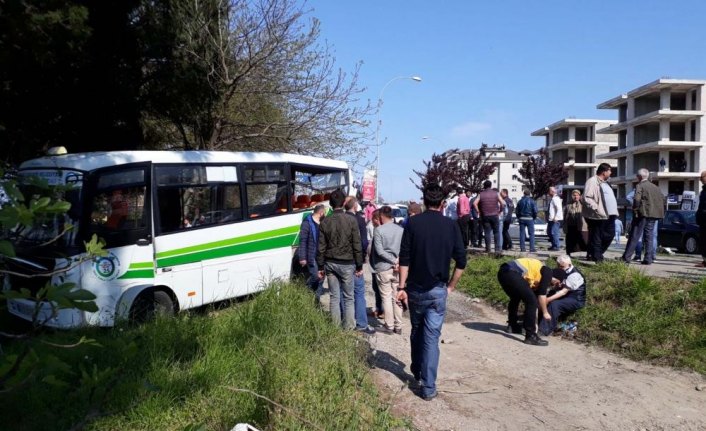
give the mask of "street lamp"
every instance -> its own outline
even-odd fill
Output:
[[[382,124],[380,117],[380,114],[383,103],[383,97],[385,89],[393,82],[404,79],[409,79],[416,82],[421,82],[422,78],[418,76],[398,76],[388,81],[383,87],[379,95],[377,106],[377,114],[376,131],[375,135],[376,141],[375,176],[376,174],[375,187],[375,202],[379,204],[379,184],[380,172],[379,168],[380,154],[380,131]]]

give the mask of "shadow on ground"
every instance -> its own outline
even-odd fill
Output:
[[[469,329],[503,336],[507,338],[522,342],[523,340],[517,336],[506,332],[506,327],[502,325],[494,323],[488,322],[464,322],[463,326]]]

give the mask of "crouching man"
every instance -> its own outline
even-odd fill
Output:
[[[538,305],[544,319],[551,319],[547,309],[547,291],[552,279],[552,270],[536,259],[530,258],[520,258],[501,265],[497,275],[499,283],[510,299],[508,307],[508,331],[514,333],[522,333],[522,328],[517,323],[517,315],[519,303],[523,302],[525,306],[523,325],[525,332],[525,338],[524,343],[539,346],[545,346],[549,343],[537,336],[537,311]]]
[[[557,327],[559,318],[570,314],[584,307],[586,299],[586,285],[584,277],[578,269],[572,265],[570,257],[566,255],[557,257],[558,275],[562,278],[553,278],[552,283],[555,287],[554,292],[547,297],[547,310],[550,316],[550,319],[542,319],[539,325],[539,332],[546,336],[551,334]]]

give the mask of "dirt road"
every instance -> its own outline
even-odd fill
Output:
[[[407,385],[412,378],[410,370],[409,323],[406,319],[403,336],[379,333],[369,337],[373,353],[373,374],[382,394],[388,397],[396,413],[410,417],[419,430],[706,430],[706,379],[700,375],[634,362],[592,347],[550,336],[548,348],[523,345],[521,336],[504,333],[505,315],[482,303],[475,302],[463,294],[454,291],[449,297],[447,318],[443,328],[438,386],[439,395],[434,401],[425,401],[415,395]]]

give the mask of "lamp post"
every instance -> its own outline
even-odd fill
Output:
[[[392,83],[398,80],[409,79],[417,82],[421,82],[422,78],[418,76],[399,76],[389,80],[383,87],[379,95],[377,106],[377,114],[376,131],[375,135],[376,143],[375,172],[376,177],[375,182],[375,202],[379,204],[379,186],[380,172],[379,168],[380,156],[380,131],[382,124],[380,117],[380,113],[383,103],[383,97],[385,89]]]

